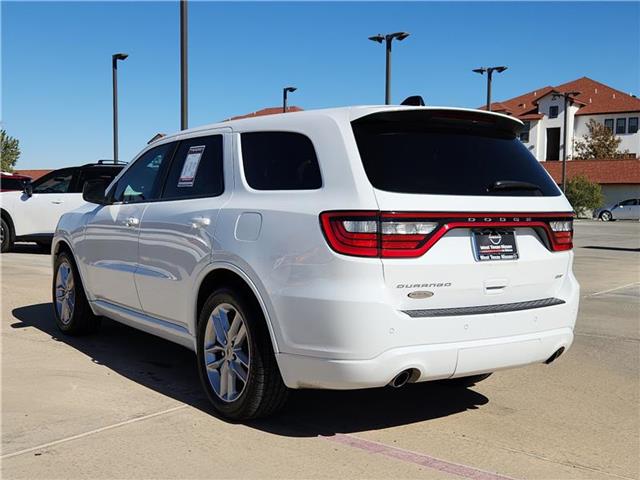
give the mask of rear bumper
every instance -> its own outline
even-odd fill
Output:
[[[385,386],[399,373],[407,369],[417,372],[412,381],[424,381],[460,377],[544,362],[560,348],[568,349],[573,341],[573,328],[565,327],[554,330],[522,335],[472,341],[403,347],[391,349],[374,358],[365,360],[340,360],[281,353],[276,356],[285,384],[291,388],[353,389]]]

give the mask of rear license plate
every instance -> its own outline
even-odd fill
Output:
[[[511,260],[518,259],[518,253],[514,230],[494,229],[485,229],[481,230],[472,230],[472,241],[475,260],[480,261]]]

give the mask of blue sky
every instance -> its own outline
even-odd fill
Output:
[[[298,87],[289,103],[308,108],[384,102],[384,47],[367,40],[369,35],[401,30],[410,31],[411,37],[393,47],[393,100],[399,102],[408,95],[421,94],[429,104],[475,107],[484,103],[485,80],[469,70],[485,64],[507,64],[510,70],[494,78],[494,100],[505,99],[539,87],[588,76],[626,92],[640,93],[640,3],[479,3],[362,3],[234,3],[193,1],[190,5],[190,126],[197,126],[281,103],[281,87],[291,84]],[[179,7],[177,2],[2,2],[2,126],[20,140],[23,153],[16,168],[55,168],[112,157],[111,54],[122,50],[131,56],[119,66],[120,114],[120,159],[130,160],[157,131],[169,133],[179,129]]]

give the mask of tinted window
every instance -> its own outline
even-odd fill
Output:
[[[71,181],[76,170],[75,168],[56,170],[33,182],[33,193],[68,193],[71,183]]]
[[[302,190],[317,189],[322,186],[322,182],[318,162],[313,145],[310,139],[302,134],[287,132],[253,132],[242,134],[242,153],[245,176],[249,185],[253,188],[259,190]]]
[[[524,125],[519,134],[519,136],[520,140],[524,143],[528,143],[529,141],[530,129],[530,121],[523,121]]]
[[[632,134],[637,132],[638,130],[638,117],[631,117],[630,119],[629,117],[628,128],[628,133]]]
[[[223,175],[223,135],[210,136],[191,139],[180,142],[166,180],[162,198],[182,198],[208,196],[216,196],[222,194],[224,190]]]
[[[638,204],[638,200],[636,199],[628,199],[630,200],[626,200],[620,203],[620,205],[627,206],[634,206]]]
[[[476,195],[558,196],[560,191],[539,163],[516,137],[517,125],[505,119],[463,114],[414,111],[370,115],[352,123],[357,144],[366,173],[374,188],[393,192],[427,194]],[[539,189],[522,189],[524,185],[499,188],[494,184],[499,181],[521,182],[536,185]]]
[[[618,118],[616,121],[616,134],[622,134],[626,133],[626,118]]]
[[[558,117],[559,107],[557,106],[550,106],[549,115],[550,118],[556,118]]]
[[[117,202],[132,203],[153,200],[159,197],[160,175],[162,168],[170,158],[175,148],[175,143],[170,143],[153,148],[137,159],[133,165],[129,168],[118,182],[115,189],[113,200]]]
[[[105,166],[85,167],[81,168],[78,174],[78,180],[74,182],[73,191],[76,192],[82,192],[84,185],[87,181],[98,179],[111,180],[122,170],[123,166]]]

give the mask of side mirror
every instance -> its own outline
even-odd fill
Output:
[[[29,182],[25,182],[23,189],[23,193],[30,197],[33,195],[33,185]]]
[[[106,196],[106,189],[109,185],[111,183],[110,180],[102,179],[96,179],[85,182],[82,193],[83,199],[87,202],[102,205],[109,204]]]

